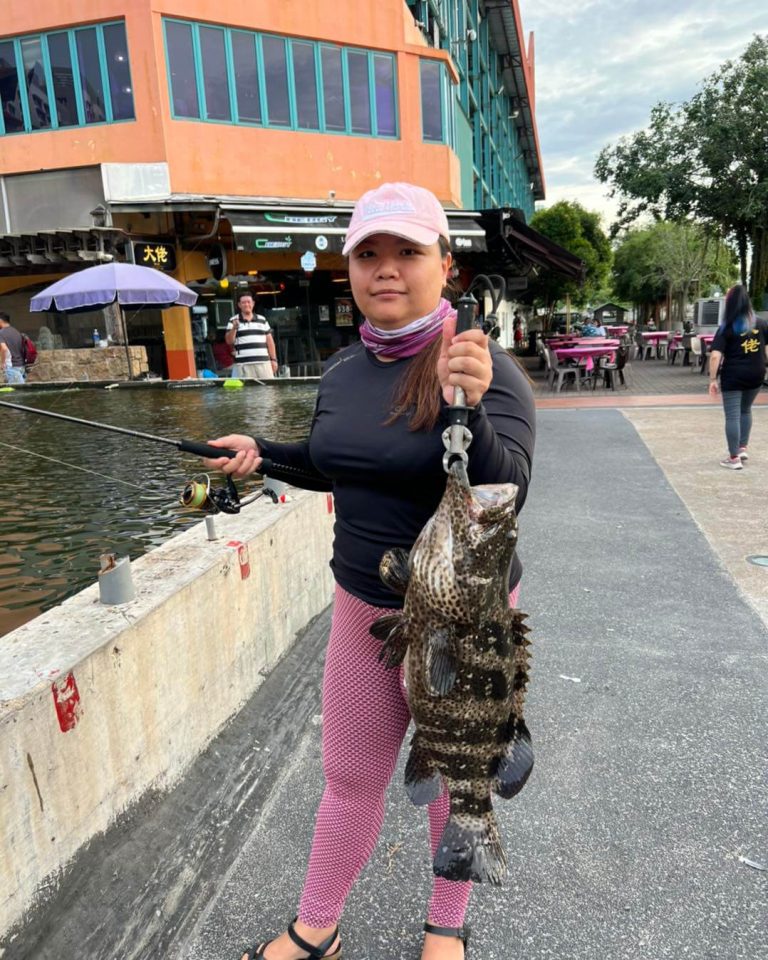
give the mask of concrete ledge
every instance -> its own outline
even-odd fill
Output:
[[[260,499],[236,517],[216,517],[218,541],[207,542],[204,523],[192,528],[132,564],[137,599],[117,607],[101,606],[95,585],[4,637],[0,649],[0,793],[3,815],[0,821],[0,936],[18,922],[40,894],[49,894],[62,868],[89,841],[150,789],[168,790],[222,726],[250,696],[304,625],[331,602],[332,579],[328,565],[332,528],[330,501],[326,495],[292,490],[293,501],[279,506]],[[247,545],[249,570],[243,552],[229,542]]]

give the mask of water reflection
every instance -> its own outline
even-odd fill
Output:
[[[0,501],[3,507],[0,534],[0,636],[95,581],[99,554],[110,550],[136,558],[181,529],[199,521],[202,514],[189,512],[177,502],[186,480],[201,471],[200,459],[179,453],[173,447],[0,408]],[[287,441],[306,436],[313,410],[315,387],[287,385],[231,391],[215,388],[196,389],[20,391],[3,399],[76,417],[103,422],[177,440],[182,438],[204,440],[232,432],[259,434]],[[54,459],[48,461],[9,448],[10,444]],[[99,477],[64,465],[59,460],[103,474]]]

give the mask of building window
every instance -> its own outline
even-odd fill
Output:
[[[296,93],[297,126],[301,129],[319,130],[319,116],[317,92],[317,82],[315,58],[315,44],[300,41],[293,41],[291,45],[292,51],[294,86]]]
[[[95,28],[76,30],[76,41],[79,66],[80,83],[86,123],[98,123],[106,121],[106,112],[97,37]]]
[[[346,131],[344,88],[342,61],[342,50],[337,47],[322,46],[321,51],[325,120],[326,129],[333,131]]]
[[[396,120],[396,107],[394,73],[394,59],[389,56],[374,55],[374,64],[375,99],[377,124],[377,135],[385,137],[396,136],[397,125]]]
[[[420,63],[421,95],[422,129],[423,139],[428,142],[439,143],[445,143],[445,128],[443,86],[443,65],[437,61],[422,59]]]
[[[23,131],[25,127],[21,99],[16,58],[15,46],[13,41],[0,42],[0,96],[2,103],[4,130],[8,133]]]
[[[193,35],[191,24],[172,21],[166,21],[165,26],[166,46],[172,96],[172,110],[175,117],[199,119],[200,113],[195,66]]]
[[[124,22],[123,21],[67,30],[0,40],[0,100],[2,104],[1,134],[28,132],[134,119],[133,99]]]
[[[65,33],[48,35],[48,49],[51,67],[56,112],[59,127],[75,126],[79,123],[75,85],[75,76],[73,68],[69,36]]]
[[[391,54],[352,48],[185,21],[164,19],[171,106],[173,118],[254,124],[287,129],[398,138],[395,56]]]
[[[133,94],[128,57],[127,43],[124,22],[104,25],[103,33],[112,116],[113,121],[135,119],[132,92]]]
[[[234,72],[238,121],[246,123],[261,123],[262,115],[260,97],[260,88],[255,35],[238,31],[232,31],[231,36],[233,67]]]
[[[284,39],[273,36],[263,36],[262,41],[263,57],[267,98],[267,115],[269,124],[279,126],[291,126],[287,68],[286,44]]]
[[[199,32],[201,61],[203,70],[203,84],[206,119],[225,121],[231,120],[230,96],[225,47],[225,33],[221,28],[201,27]]]

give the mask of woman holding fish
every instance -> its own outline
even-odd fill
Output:
[[[530,477],[534,443],[534,403],[528,379],[513,359],[477,328],[456,335],[456,313],[442,295],[452,267],[448,222],[440,203],[428,190],[408,184],[385,184],[361,197],[354,209],[344,247],[354,299],[366,321],[360,327],[361,341],[330,357],[321,378],[310,436],[306,442],[285,444],[235,434],[220,438],[213,444],[239,451],[234,459],[208,461],[208,466],[241,478],[259,470],[263,458],[272,461],[269,475],[309,489],[334,491],[336,509],[333,556],[336,595],[323,684],[323,759],[326,787],[318,813],[310,859],[297,918],[279,938],[255,945],[244,957],[283,960],[342,956],[338,924],[349,891],[374,849],[384,815],[384,798],[411,716],[400,672],[387,667],[402,661],[406,647],[382,657],[382,644],[370,631],[381,617],[397,618],[404,608],[405,573],[380,578],[379,567],[388,548],[409,552],[446,493],[442,435],[455,386],[464,390],[472,436],[467,465],[470,484],[501,484],[515,494],[517,511],[524,503]],[[462,960],[466,950],[464,919],[472,881],[446,878],[462,876],[496,880],[451,862],[433,882],[421,960]],[[448,792],[438,776],[440,795],[432,794],[426,781],[414,789],[428,805],[433,856],[452,813]],[[509,565],[502,571],[504,604],[511,590],[515,598],[522,568],[514,552],[514,533],[506,533]],[[456,679],[446,659],[438,682],[449,688]],[[393,943],[392,957],[400,957],[403,951]],[[446,636],[436,627],[434,638]]]

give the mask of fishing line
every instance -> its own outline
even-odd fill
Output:
[[[236,451],[216,447],[195,441],[182,439],[178,441],[172,439],[95,421],[91,421],[37,408],[30,407],[5,401],[0,401],[0,406],[32,414],[51,417],[84,426],[118,433],[129,436],[174,446],[180,451],[192,453],[198,456],[214,459],[225,457],[232,460],[236,455]]]
[[[103,474],[93,470],[76,465],[54,458],[31,451],[22,448],[2,441],[0,441],[0,445],[27,455],[35,456],[66,467],[88,473],[105,479],[124,484],[143,491],[144,488],[134,483],[115,477]]]

